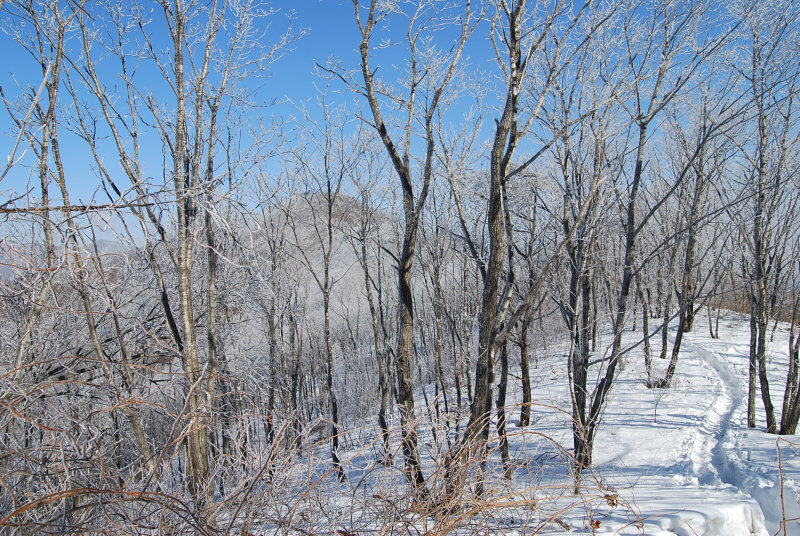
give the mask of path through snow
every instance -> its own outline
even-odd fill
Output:
[[[727,364],[715,354],[688,340],[683,343],[683,353],[695,354],[702,361],[711,366],[716,375],[715,388],[715,398],[710,411],[700,429],[698,444],[693,446],[691,453],[693,469],[701,484],[709,486],[719,486],[725,484],[736,486],[736,479],[730,468],[726,450],[730,447],[730,443],[726,444],[726,437],[729,436],[733,415],[736,408],[735,400],[742,401],[741,383]]]
[[[714,451],[713,462],[720,479],[746,493],[758,502],[766,519],[766,527],[771,535],[779,533],[781,520],[783,516],[782,505],[786,506],[786,518],[800,518],[800,495],[797,483],[800,476],[800,465],[795,457],[790,455],[794,449],[787,449],[789,456],[783,460],[785,499],[781,501],[780,471],[777,457],[778,437],[763,433],[763,423],[753,430],[746,428],[746,378],[748,362],[749,343],[743,330],[736,330],[717,340],[695,336],[691,337],[694,353],[713,368],[731,396],[732,402],[727,418],[718,431],[717,446]],[[780,360],[781,338],[780,334],[771,342],[773,363],[772,370],[785,370]],[[785,379],[774,373],[771,383],[774,401],[777,394],[782,395],[781,386]],[[789,522],[787,534],[800,534],[800,522]],[[762,410],[759,399],[756,413],[761,417]],[[796,442],[796,438],[788,438],[791,442]]]
[[[736,451],[735,436],[742,431],[734,424],[742,399],[742,386],[736,372],[723,358],[704,346],[702,337],[686,337],[682,351],[675,384],[670,390],[654,390],[644,387],[641,367],[631,359],[615,388],[596,451],[608,453],[608,458],[599,463],[601,473],[618,481],[620,493],[634,503],[644,523],[642,529],[624,528],[609,514],[609,531],[625,534],[643,533],[656,536],[766,536],[770,535],[757,495],[739,487],[745,481],[732,453]],[[655,407],[650,415],[641,408]]]

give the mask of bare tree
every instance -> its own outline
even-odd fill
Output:
[[[434,132],[435,118],[448,95],[467,40],[475,28],[477,20],[469,2],[461,15],[452,15],[449,10],[438,11],[444,6],[436,1],[420,1],[407,6],[398,2],[379,3],[373,0],[365,7],[353,0],[354,12],[361,38],[360,49],[362,86],[350,81],[356,91],[366,99],[371,113],[369,123],[378,134],[385,148],[401,186],[404,217],[403,245],[396,258],[398,274],[398,336],[396,346],[397,403],[399,408],[407,479],[416,490],[423,492],[425,479],[420,466],[415,419],[414,387],[412,381],[414,346],[414,302],[412,288],[412,278],[418,230],[433,174],[435,138]],[[377,25],[390,19],[406,19],[405,44],[408,48],[406,78],[400,82],[406,93],[386,92],[369,63],[374,47],[372,41]],[[459,28],[454,46],[446,53],[427,47],[426,40],[442,22],[453,23]],[[387,100],[402,103],[407,115],[397,120],[398,129],[391,129],[393,119],[386,116]],[[424,148],[418,164],[412,161],[412,152],[417,135],[421,138]],[[414,127],[421,123],[422,132],[417,134]]]
[[[490,150],[488,196],[486,212],[488,251],[485,266],[481,263],[482,291],[478,353],[474,378],[474,392],[469,425],[463,438],[463,454],[473,450],[479,437],[485,445],[488,439],[492,400],[492,385],[495,353],[501,348],[518,321],[528,312],[545,278],[553,268],[567,242],[562,242],[557,251],[540,273],[537,282],[529,287],[512,314],[508,314],[514,288],[513,235],[507,190],[508,180],[520,175],[543,155],[555,142],[554,138],[544,139],[541,148],[519,165],[514,163],[514,157],[520,143],[529,133],[531,126],[549,102],[552,90],[580,50],[588,45],[596,29],[607,21],[615,9],[593,11],[589,2],[573,13],[568,2],[526,4],[525,0],[511,3],[495,2],[491,33],[498,65],[503,75],[504,85],[502,116],[497,120]],[[478,251],[473,238],[467,235],[472,253]],[[585,211],[578,216],[582,220],[586,215]]]
[[[745,271],[750,287],[751,330],[748,402],[748,427],[755,427],[756,377],[759,383],[769,434],[778,431],[767,375],[766,346],[768,323],[775,305],[776,289],[773,283],[781,278],[782,262],[792,215],[796,214],[797,198],[788,179],[796,173],[796,163],[790,158],[791,148],[798,145],[796,101],[800,82],[800,71],[794,56],[798,39],[797,28],[800,12],[793,3],[774,2],[770,3],[746,3],[741,7],[749,64],[744,76],[749,85],[754,108],[753,119],[755,136],[743,144],[742,151],[746,161],[746,187],[752,200],[752,220],[746,224],[742,237],[746,244],[748,258],[745,262]],[[764,15],[769,12],[779,13],[778,19],[769,21]]]
[[[185,393],[190,424],[186,435],[191,492],[198,512],[214,502],[209,445],[211,417],[218,375],[216,285],[218,250],[212,224],[214,193],[220,175],[230,174],[237,161],[218,167],[214,152],[219,143],[219,126],[224,100],[244,102],[234,89],[251,72],[262,69],[275,59],[290,35],[279,38],[274,49],[255,46],[261,36],[255,21],[263,13],[249,2],[229,7],[225,1],[202,6],[180,2],[160,3],[172,47],[166,54],[153,42],[149,17],[138,3],[124,8],[102,2],[88,10],[77,4],[70,4],[62,29],[49,35],[56,37],[68,27],[74,32],[74,48],[55,47],[63,86],[74,104],[67,118],[74,133],[85,141],[110,202],[103,210],[111,210],[134,242],[144,236],[145,250],[156,278],[164,323],[174,352],[181,357],[187,381]],[[103,317],[96,314],[88,280],[78,280],[77,286],[94,350],[110,384],[121,382],[123,397],[136,391],[125,354],[124,334],[119,326],[117,338],[125,365],[120,376],[110,370],[110,341],[100,339],[99,329]],[[200,308],[194,301],[198,236],[204,235],[209,252],[207,269],[208,345],[203,353],[198,340]],[[161,188],[150,189],[147,167],[141,152],[141,139],[147,134],[161,141],[173,168]],[[73,207],[66,210],[74,273],[86,274],[92,266],[102,281],[108,274],[100,261],[88,262],[80,257],[78,219],[70,214]],[[160,81],[176,96],[170,112],[147,91],[135,65],[142,63],[164,76]],[[147,483],[160,481],[135,405],[118,404],[131,421],[148,469]],[[64,202],[72,205],[59,155],[53,158],[53,174]],[[33,4],[21,4],[19,10],[27,9],[35,24],[53,19]],[[100,73],[109,68],[120,74],[122,82],[118,87],[108,87]],[[119,158],[122,175],[108,164],[103,150],[109,145]],[[130,229],[125,210],[129,208],[141,228],[141,235]],[[103,297],[113,307],[118,298],[108,293],[109,284]],[[49,135],[48,147],[58,147],[57,139]],[[162,221],[174,208],[172,223]],[[166,252],[167,263],[158,251],[160,245]],[[99,210],[95,205],[83,205],[88,210]],[[109,318],[120,320],[115,311]],[[174,273],[167,267],[174,262]],[[47,120],[55,124],[54,114]]]
[[[708,3],[700,2],[687,3],[665,2],[652,6],[644,27],[635,25],[634,11],[628,11],[623,27],[628,60],[630,92],[619,99],[632,124],[631,136],[634,141],[632,166],[627,168],[628,180],[621,185],[620,200],[624,250],[619,289],[614,297],[613,320],[613,340],[605,367],[591,397],[587,397],[588,409],[583,426],[581,446],[576,453],[576,488],[580,486],[580,476],[582,469],[592,464],[592,449],[598,426],[609,392],[613,384],[621,358],[627,350],[621,342],[629,307],[628,302],[639,264],[637,243],[639,235],[653,216],[682,183],[690,168],[686,168],[659,198],[650,200],[648,209],[643,216],[638,216],[639,198],[645,184],[645,164],[648,158],[648,143],[654,122],[674,99],[683,92],[707,57],[722,46],[730,34],[726,33],[705,37],[705,41],[695,42],[689,38],[701,27],[712,24]]]
[[[797,327],[800,323],[800,299],[795,291],[792,306],[791,326],[788,347],[789,363],[783,401],[779,434],[795,434],[800,416],[800,372],[800,337],[797,332]],[[800,263],[795,256],[794,260],[798,268],[793,277],[790,284],[794,289],[798,288],[797,276],[800,271]],[[796,246],[793,251],[799,251]]]
[[[386,172],[388,162],[377,145],[371,144],[366,147],[366,155],[361,160],[361,165],[353,170],[352,179],[357,190],[360,203],[359,218],[352,223],[348,238],[363,272],[364,282],[364,292],[369,310],[372,333],[373,352],[378,366],[378,386],[380,399],[378,413],[378,425],[380,429],[384,459],[391,454],[389,418],[391,411],[392,382],[390,340],[384,314],[384,290],[382,280],[382,251],[381,232],[385,225],[381,211],[380,180]]]
[[[712,271],[702,273],[700,267],[702,257],[698,259],[697,250],[710,220],[718,217],[721,212],[711,201],[711,190],[720,182],[730,163],[733,145],[727,134],[745,112],[746,98],[739,102],[730,100],[729,94],[734,93],[735,77],[724,78],[716,70],[723,61],[714,65],[709,61],[710,66],[705,75],[707,83],[700,86],[696,110],[683,99],[676,104],[683,110],[680,124],[676,111],[671,112],[672,136],[677,142],[678,154],[672,156],[672,168],[675,175],[687,175],[676,196],[678,214],[674,229],[676,242],[683,244],[683,261],[675,291],[678,303],[678,324],[668,366],[664,377],[659,380],[649,379],[653,385],[662,388],[670,387],[676,368],[684,334],[691,331],[700,306],[706,302]],[[670,313],[665,313],[662,333],[666,333]],[[662,337],[662,356],[666,355],[666,345]],[[716,236],[715,242],[725,242],[724,237]],[[692,120],[684,131],[687,119]],[[691,100],[693,93],[689,93],[686,97]],[[675,251],[671,261],[677,256]]]
[[[331,415],[331,458],[341,480],[345,480],[345,474],[338,455],[341,426],[338,401],[334,389],[334,362],[331,320],[331,292],[337,280],[331,272],[333,255],[341,246],[342,236],[333,237],[335,232],[341,233],[343,210],[338,200],[342,189],[365,153],[364,146],[364,135],[359,127],[351,136],[346,133],[349,127],[345,118],[345,110],[332,108],[321,95],[319,103],[322,114],[322,122],[316,125],[306,114],[304,124],[309,136],[309,154],[293,149],[293,156],[298,166],[298,175],[307,179],[306,190],[301,197],[300,208],[305,221],[300,227],[297,213],[286,213],[295,241],[294,255],[311,275],[322,297],[322,306],[325,352],[325,383]],[[317,249],[320,254],[320,259],[313,259],[308,251]],[[303,235],[310,235],[314,248],[308,248],[309,240]]]

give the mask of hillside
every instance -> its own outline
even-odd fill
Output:
[[[322,448],[297,457],[291,466],[281,466],[278,473],[282,486],[273,515],[256,515],[248,525],[255,534],[545,534],[615,534],[659,536],[765,536],[800,531],[800,440],[766,434],[762,421],[756,429],[746,429],[747,317],[733,313],[724,313],[716,340],[701,328],[687,336],[672,389],[647,389],[643,361],[631,352],[609,404],[595,446],[595,469],[583,478],[581,493],[574,494],[568,449],[570,434],[567,387],[564,379],[562,349],[555,344],[550,355],[540,357],[536,368],[531,426],[521,429],[517,422],[518,405],[511,403],[508,429],[511,457],[510,479],[504,479],[496,435],[490,438],[483,495],[478,497],[467,489],[445,492],[447,451],[435,447],[447,430],[433,430],[425,413],[419,419],[418,426],[424,453],[423,468],[436,506],[422,510],[413,506],[415,499],[405,491],[398,437],[394,436],[393,455],[385,462],[371,426],[349,432],[351,448],[342,456],[347,475],[344,482],[338,482]],[[778,324],[769,348],[772,367],[773,397],[777,403],[782,395],[780,372],[785,368],[788,324]],[[455,474],[479,472],[480,458],[464,460]],[[512,390],[510,400],[518,400],[518,390]],[[783,533],[783,519],[789,520]]]

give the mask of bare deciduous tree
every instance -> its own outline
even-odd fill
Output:
[[[438,11],[444,5],[434,1],[421,1],[408,6],[395,2],[382,3],[372,0],[366,8],[354,0],[354,12],[361,38],[360,49],[362,85],[356,90],[366,98],[372,117],[369,122],[378,134],[385,148],[401,186],[404,217],[404,231],[401,249],[396,257],[398,276],[398,335],[395,354],[396,358],[397,402],[400,414],[407,479],[416,490],[423,492],[425,478],[421,471],[415,420],[414,387],[412,381],[414,346],[414,306],[412,280],[418,230],[433,174],[435,138],[434,132],[435,118],[448,95],[465,46],[477,23],[469,2],[462,14],[451,14],[449,10]],[[408,47],[406,76],[401,82],[405,91],[404,95],[387,94],[376,78],[376,72],[370,65],[373,35],[378,24],[391,18],[406,20],[404,45]],[[455,23],[459,30],[454,46],[444,54],[426,46],[426,40],[442,22]],[[407,117],[398,120],[398,128],[391,129],[394,118],[386,116],[385,98],[403,103]],[[416,135],[421,138],[424,148],[418,164],[411,159]],[[415,127],[421,123],[422,133],[416,134]]]
[[[753,106],[754,138],[744,142],[742,150],[746,162],[745,177],[747,192],[752,200],[752,220],[746,223],[742,235],[747,249],[745,271],[750,287],[751,329],[748,404],[748,427],[755,427],[755,400],[758,380],[769,433],[776,433],[778,429],[767,374],[766,340],[769,320],[774,308],[777,281],[782,277],[782,261],[786,239],[791,228],[791,216],[797,213],[797,196],[791,187],[790,177],[796,173],[796,164],[790,156],[792,148],[798,145],[796,100],[800,89],[800,72],[794,55],[798,39],[797,28],[800,12],[794,4],[781,2],[759,3],[746,2],[741,7],[749,65],[743,75],[749,85]],[[780,13],[776,20],[769,20],[765,13]]]

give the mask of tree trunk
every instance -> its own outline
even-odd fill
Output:
[[[202,511],[213,503],[213,487],[209,485],[210,466],[208,456],[208,405],[211,401],[204,399],[205,390],[203,384],[206,371],[201,367],[197,340],[192,291],[195,231],[197,207],[194,198],[190,159],[187,143],[188,138],[184,70],[185,14],[179,1],[175,6],[172,33],[174,53],[174,89],[176,93],[176,113],[173,146],[173,174],[176,194],[178,255],[178,288],[181,324],[184,344],[183,354],[188,385],[187,393],[188,401],[189,429],[187,433],[187,446],[190,489],[198,510]]]
[[[666,374],[659,387],[670,388],[676,368],[684,333],[692,330],[695,314],[694,308],[696,291],[693,274],[695,261],[695,254],[697,239],[698,214],[704,189],[705,181],[704,161],[705,151],[701,145],[698,149],[697,162],[695,172],[695,182],[692,194],[689,212],[687,220],[688,233],[681,282],[681,289],[678,297],[679,315],[679,322],[671,357]],[[698,142],[703,144],[703,139]]]
[[[755,301],[751,305],[749,357],[748,376],[748,391],[747,414],[747,424],[748,428],[756,428],[756,399],[757,381],[756,383],[758,365],[757,352],[758,329],[755,308]]]
[[[390,388],[386,361],[381,343],[381,337],[380,320],[372,289],[373,284],[369,269],[369,264],[366,243],[366,237],[361,237],[361,256],[360,261],[362,265],[366,293],[370,314],[373,338],[373,345],[378,368],[378,378],[380,398],[380,404],[378,414],[378,421],[383,447],[382,459],[386,459],[390,452],[389,430],[387,416],[390,394]]]
[[[767,433],[777,434],[777,425],[773,403],[771,399],[767,373],[766,358],[766,343],[767,321],[759,322],[759,329],[757,341],[757,354],[758,374],[761,394],[766,416],[767,429]]]
[[[497,413],[497,430],[503,468],[504,476],[507,480],[511,478],[512,470],[510,461],[509,444],[506,428],[507,420],[506,402],[509,368],[509,364],[507,342],[504,342],[501,346],[500,352],[501,372],[497,390],[498,391],[496,403]]]
[[[640,271],[637,270],[636,281],[637,293],[642,304],[642,330],[645,364],[648,385],[652,384],[653,380],[652,371],[652,358],[650,340],[649,320],[650,310],[650,303],[648,297],[649,293],[644,293]]]
[[[412,377],[412,362],[414,354],[413,311],[413,295],[411,291],[412,265],[414,254],[414,242],[416,233],[411,234],[407,231],[403,246],[398,269],[399,275],[399,330],[396,361],[397,387],[396,397],[399,411],[402,441],[402,448],[406,463],[405,468],[407,480],[419,491],[423,488],[425,479],[422,473],[418,448],[418,439],[415,420],[415,404]]]
[[[795,434],[800,416],[800,384],[798,384],[798,378],[800,375],[800,337],[797,336],[796,329],[798,325],[797,317],[800,300],[796,300],[793,309],[793,314],[788,345],[789,349],[789,364],[786,382],[781,416],[780,431],[780,435],[791,435]]]
[[[495,339],[501,314],[500,281],[506,258],[506,239],[505,194],[505,184],[507,168],[516,148],[518,103],[520,86],[525,69],[521,55],[521,31],[522,19],[525,9],[525,1],[520,1],[513,12],[507,12],[508,36],[507,49],[510,71],[506,81],[507,89],[503,112],[500,120],[495,122],[495,132],[490,155],[489,194],[486,213],[489,247],[489,254],[485,269],[481,307],[477,361],[474,380],[474,395],[467,432],[467,444],[480,437],[484,444],[488,439],[492,400],[492,389],[494,360],[497,349]]]
[[[622,280],[618,297],[613,329],[614,334],[610,359],[605,374],[598,384],[593,396],[590,410],[586,423],[586,431],[576,455],[576,491],[581,486],[581,475],[584,468],[591,466],[593,445],[601,413],[604,407],[608,393],[612,387],[622,350],[622,341],[628,301],[637,263],[636,240],[636,203],[644,166],[644,154],[647,137],[648,121],[640,122],[635,167],[627,205],[625,224],[625,249]],[[657,80],[654,98],[658,91],[659,82]]]
[[[444,305],[443,290],[441,286],[440,264],[434,270],[434,313],[435,317],[434,322],[435,331],[434,352],[434,356],[436,371],[437,395],[437,418],[439,413],[438,408],[438,396],[440,395],[444,404],[444,410],[446,418],[445,427],[449,426],[449,409],[447,389],[447,385],[445,380],[442,361],[444,329],[443,311]],[[446,438],[449,443],[449,434],[447,429],[445,429]]]
[[[331,459],[340,480],[345,481],[346,475],[338,454],[341,429],[341,425],[337,399],[335,395],[333,381],[333,348],[330,317],[330,292],[331,286],[329,270],[330,266],[330,255],[333,247],[332,226],[332,201],[330,195],[331,191],[329,183],[328,192],[328,200],[327,227],[328,239],[323,268],[323,279],[321,288],[323,296],[324,330],[326,361],[326,389],[331,411]]]
[[[522,323],[520,327],[520,361],[522,389],[522,405],[520,413],[520,429],[530,425],[531,403],[532,399],[529,362],[528,330],[530,321],[527,317]]]

